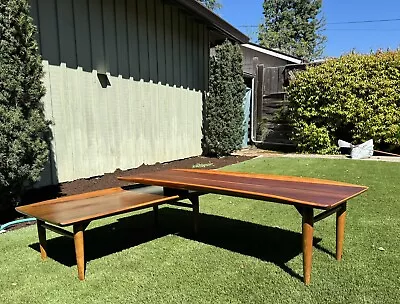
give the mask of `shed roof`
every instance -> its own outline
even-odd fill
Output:
[[[251,49],[259,52],[265,54],[279,58],[295,64],[298,64],[304,62],[302,59],[291,55],[286,54],[282,52],[264,47],[253,43],[247,42],[249,43],[242,44],[243,47]]]
[[[195,0],[170,0],[176,3],[194,15],[205,21],[209,26],[224,34],[228,38],[243,44],[249,42],[249,37],[248,37],[236,28],[199,2]]]

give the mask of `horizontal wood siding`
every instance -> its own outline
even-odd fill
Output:
[[[205,90],[208,68],[208,31],[205,25],[187,16],[183,11],[160,0],[31,0],[32,15],[39,30],[38,40],[45,70],[44,84],[48,90],[44,100],[47,117],[53,121],[52,129],[54,136],[51,161],[43,176],[41,185],[67,181],[112,172],[116,169],[129,169],[145,164],[169,161],[201,154],[202,95]]]

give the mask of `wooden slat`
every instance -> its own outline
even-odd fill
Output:
[[[176,7],[172,7],[171,15],[172,27],[172,38],[173,56],[174,74],[172,86],[173,85],[179,86],[181,84],[180,63],[181,59],[180,52],[180,43],[179,34],[180,30],[179,23],[179,12],[177,8]]]
[[[154,173],[142,174],[135,176],[118,178],[122,180],[173,188],[184,189],[213,193],[280,202],[280,203],[304,205],[322,209],[329,209],[367,190],[367,187],[345,184],[336,184],[335,182],[311,180],[311,182],[306,181],[309,179],[293,178],[284,179],[285,177],[275,179],[270,176],[266,175],[264,179],[262,175],[254,177],[250,174],[220,172],[209,170],[168,170]]]
[[[173,59],[174,59],[173,50],[173,43],[172,20],[172,13],[171,6],[164,4],[164,23],[165,45],[165,52],[166,68],[165,66],[166,72],[166,83],[170,85],[171,87],[174,83],[174,69],[175,67]]]
[[[57,1],[38,1],[38,12],[39,20],[38,22],[40,29],[41,54],[43,58],[53,65],[60,65],[60,58],[59,39],[58,34],[59,36],[57,21]]]
[[[66,63],[68,67],[76,68],[77,62],[76,53],[75,25],[73,4],[72,0],[57,0],[58,33],[59,37],[60,53],[60,58],[61,62]]]
[[[128,20],[127,19],[127,11],[126,0],[116,0],[115,3],[116,27],[116,36],[118,60],[118,74],[122,76],[127,79],[130,77],[129,70],[130,65],[129,60],[128,36],[127,24]],[[129,22],[133,22],[130,19]]]
[[[198,38],[199,36],[198,46],[199,50],[198,51],[198,59],[199,57],[198,64],[198,79],[199,89],[201,90],[205,90],[207,86],[205,82],[206,77],[205,66],[205,62],[208,57],[205,53],[205,28],[203,24],[200,24],[198,31],[199,29]]]
[[[73,5],[74,9],[75,31],[77,62],[78,66],[82,67],[84,71],[88,72],[92,72],[91,44],[90,35],[89,12],[89,7],[87,1],[78,0],[74,0]]]
[[[186,59],[187,59],[186,65],[187,69],[187,87],[191,89],[193,89],[193,82],[195,70],[194,72],[193,67],[193,51],[194,53],[193,44],[193,20],[190,18],[188,18],[186,24],[187,29],[186,34],[187,55]]]
[[[262,105],[263,97],[262,99],[264,88],[263,90],[264,76],[264,66],[265,65],[261,64],[257,66],[257,76],[258,80],[257,81],[258,85],[256,88],[255,87],[257,96],[255,105],[256,109],[255,116],[256,114],[256,125],[257,127],[260,122],[261,124],[262,116]]]
[[[139,54],[140,62],[140,78],[146,81],[150,81],[150,75],[149,54],[149,46],[147,42],[148,36],[147,10],[146,1],[141,1],[137,1],[138,35]]]
[[[165,42],[166,44],[165,33],[166,29],[164,27],[164,6],[162,0],[156,0],[156,16],[155,20],[156,24],[157,46],[157,58],[156,62],[157,62],[158,81],[165,85],[166,82],[166,53]]]
[[[342,208],[342,206],[340,205],[336,207],[329,210],[327,210],[319,214],[314,217],[314,223],[318,222],[318,221],[322,220],[336,212]]]
[[[148,50],[149,62],[150,80],[156,83],[158,82],[158,70],[157,63],[158,65],[157,51],[156,26],[156,19],[155,4],[154,0],[148,0],[144,2],[146,2],[147,6],[147,31],[148,29],[147,36]]]
[[[90,32],[90,36],[92,56],[92,69],[96,70],[100,73],[106,73],[107,69],[106,70],[105,56],[104,43],[103,22],[101,0],[92,0],[88,2],[89,4],[89,14]]]
[[[127,22],[128,40],[129,62],[129,72],[131,77],[135,80],[140,80],[140,61],[139,54],[138,31],[138,17],[137,4],[137,0],[131,0],[127,2]]]
[[[114,1],[107,0],[109,1],[102,1],[103,19],[104,38],[105,58],[106,62],[107,72],[114,76],[118,76],[118,56],[117,47],[116,26],[115,5]]]
[[[181,12],[179,14],[179,35],[180,57],[180,84],[185,88],[187,88],[187,82],[188,84],[187,77],[187,39],[186,35],[187,29],[187,19],[186,15]]]
[[[170,205],[174,205],[175,206],[188,208],[193,209],[193,205],[192,204],[180,202],[178,201],[179,202],[174,202],[170,203]]]
[[[167,202],[176,200],[180,196],[167,196],[143,192],[136,190],[125,190],[121,188],[113,188],[109,189],[61,198],[42,202],[24,206],[17,207],[16,211],[59,226],[65,226],[77,223],[109,216]]]
[[[73,233],[64,229],[51,225],[44,223],[39,224],[44,228],[45,228],[61,235],[71,238],[73,238]]]

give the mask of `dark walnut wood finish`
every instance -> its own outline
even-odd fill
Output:
[[[170,189],[190,190],[202,193],[213,193],[294,205],[302,216],[303,258],[303,273],[304,283],[308,285],[311,279],[312,255],[314,223],[319,221],[335,213],[337,217],[336,224],[336,259],[340,261],[342,257],[346,211],[346,201],[366,191],[367,187],[327,180],[286,176],[254,174],[208,170],[182,169],[175,169],[118,178],[122,180],[148,185],[155,185]],[[314,217],[314,209],[326,210]],[[198,207],[193,210],[198,213]]]
[[[155,224],[157,225],[158,206],[165,203],[174,204],[181,198],[188,198],[193,201],[193,205],[186,204],[185,207],[190,207],[198,214],[198,198],[196,199],[196,194],[181,191],[172,193],[165,195],[163,189],[154,189],[154,194],[139,190],[131,190],[120,188],[111,188],[108,189],[64,197],[23,206],[17,207],[17,211],[28,216],[37,218],[37,225],[41,256],[43,260],[47,258],[46,229],[51,230],[55,232],[74,239],[76,257],[79,280],[85,280],[84,232],[90,222],[97,219],[137,210],[142,208],[153,207],[155,218]],[[60,227],[73,225],[73,233]]]

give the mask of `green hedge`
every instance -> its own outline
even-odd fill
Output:
[[[40,173],[48,158],[48,147],[50,135],[49,123],[44,116],[43,105],[40,101],[45,92],[41,79],[44,74],[36,40],[36,29],[29,14],[30,12],[28,0],[1,0],[0,5],[0,210],[9,208],[16,204],[25,188],[39,179]]]
[[[356,54],[349,54],[336,59],[330,59],[321,65],[308,67],[305,71],[297,72],[293,80],[288,87],[288,99],[290,103],[288,110],[288,115],[293,131],[292,138],[297,144],[300,152],[321,153],[333,153],[337,151],[337,140],[342,139],[354,143],[360,143],[372,138],[378,147],[389,151],[399,148],[400,144],[400,51],[392,51],[366,55]]]
[[[245,86],[243,78],[242,65],[242,55],[239,47],[226,40],[223,44],[215,48],[215,55],[210,58],[210,69],[209,92],[204,104],[203,123],[203,138],[202,142],[203,154],[213,156],[221,156],[228,155],[232,152],[240,148],[244,134],[244,119],[243,100],[245,93]]]

